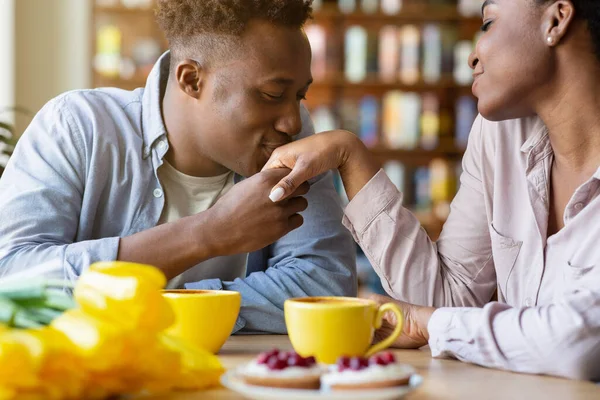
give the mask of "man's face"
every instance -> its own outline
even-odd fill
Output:
[[[242,38],[242,45],[230,59],[220,63],[209,71],[203,84],[202,93],[196,105],[198,112],[189,118],[198,126],[191,129],[197,135],[194,139],[203,156],[243,176],[250,176],[260,171],[275,148],[287,143],[301,131],[300,102],[305,95],[311,82],[311,51],[309,43],[302,30],[282,27],[263,22],[252,22]]]

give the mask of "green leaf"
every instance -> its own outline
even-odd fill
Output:
[[[3,129],[7,131],[12,135],[14,134],[15,130],[14,126],[8,124],[0,121],[0,129]]]
[[[40,324],[45,325],[49,324],[56,318],[62,314],[62,312],[57,310],[41,307],[35,307],[19,310],[15,319],[16,319],[20,316],[29,320],[34,321]]]
[[[25,282],[12,283],[4,284],[0,284],[0,296],[7,298],[13,301],[18,300],[43,300],[46,296],[45,290],[46,290],[45,280],[41,278],[34,278]]]
[[[16,328],[27,329],[36,328],[40,328],[46,325],[38,321],[25,310],[18,310],[14,316],[13,320],[11,321],[10,325]]]
[[[15,315],[17,312],[19,307],[13,302],[5,298],[0,298],[0,323],[5,323],[3,324],[11,325]]]
[[[72,296],[62,291],[54,290],[50,290],[46,292],[46,300],[44,303],[45,306],[51,308],[61,311],[65,311],[71,309],[76,308],[77,304]]]

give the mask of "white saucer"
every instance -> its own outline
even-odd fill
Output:
[[[279,400],[283,399],[290,400],[361,400],[365,399],[374,400],[385,400],[398,399],[413,391],[422,384],[423,380],[421,376],[416,374],[412,375],[409,384],[410,385],[390,388],[353,390],[349,391],[300,390],[296,389],[286,389],[263,387],[246,384],[240,377],[236,370],[228,370],[221,378],[222,385],[235,392],[249,399],[260,400]]]

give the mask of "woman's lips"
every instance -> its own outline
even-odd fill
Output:
[[[483,73],[474,73],[473,76],[472,92],[475,94],[474,92],[477,85],[479,79]]]

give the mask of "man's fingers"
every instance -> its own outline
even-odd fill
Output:
[[[307,182],[305,182],[301,184],[291,196],[288,196],[291,198],[296,197],[303,196],[308,193],[310,189],[310,184]]]
[[[285,210],[287,215],[292,216],[292,215],[300,213],[304,211],[308,208],[308,202],[305,198],[301,197],[294,197],[287,200],[282,204]]]
[[[290,232],[302,226],[304,221],[303,217],[299,214],[293,214],[289,219]]]

